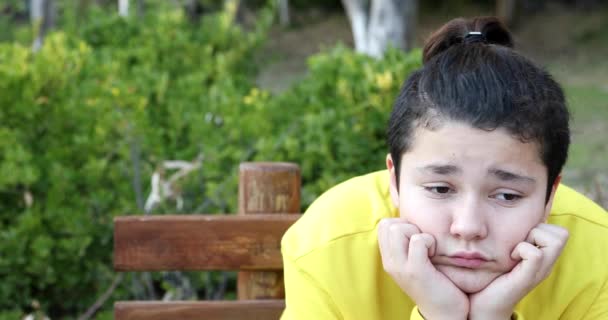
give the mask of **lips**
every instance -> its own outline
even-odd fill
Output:
[[[471,268],[471,269],[478,268],[482,266],[489,260],[481,254],[476,252],[460,252],[453,255],[447,257],[448,263],[458,267]]]

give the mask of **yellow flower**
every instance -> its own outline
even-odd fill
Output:
[[[85,104],[90,107],[95,105],[97,103],[96,99],[92,98],[88,98],[85,100]]]
[[[379,89],[384,90],[382,91],[388,90],[391,88],[393,80],[392,75],[389,71],[385,71],[384,73],[376,75],[376,85],[377,85]]]
[[[137,102],[136,106],[138,111],[144,111],[148,103],[148,100],[146,98],[142,97],[140,97],[137,101]]]
[[[340,78],[337,82],[337,90],[339,95],[346,99],[350,101],[352,101],[352,92],[346,80]]]
[[[79,52],[82,54],[86,54],[90,52],[90,48],[84,41],[80,41],[79,44]]]
[[[47,104],[48,102],[48,97],[44,96],[41,96],[36,99],[36,103],[39,105]]]
[[[249,105],[253,104],[254,100],[250,95],[243,97],[243,102],[247,105]]]
[[[243,98],[243,102],[247,105],[251,105],[254,104],[257,99],[260,95],[260,90],[257,88],[252,88],[249,93],[248,95]],[[262,96],[264,96],[264,94],[262,91]]]

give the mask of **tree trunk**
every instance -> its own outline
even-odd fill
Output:
[[[406,50],[412,45],[406,41],[414,34],[415,19],[417,8],[417,0],[373,0],[371,6],[371,11],[370,20],[368,28],[368,54],[374,57],[378,58],[382,57],[389,45],[398,48]]]
[[[30,13],[30,20],[33,28],[34,38],[32,46],[32,51],[35,52],[39,51],[43,44],[45,36],[51,28],[53,28],[55,24],[55,11],[54,0],[31,0]]]
[[[144,0],[137,0],[137,13],[138,17],[143,17],[145,4],[144,5]]]
[[[118,11],[119,15],[123,17],[127,17],[129,12],[129,0],[118,0]]]
[[[418,22],[418,0],[405,0],[401,2],[401,7],[402,5],[401,11],[403,15],[404,27],[404,41],[403,50],[410,50],[414,48],[415,44],[416,27]]]
[[[198,20],[203,11],[201,6],[197,0],[188,0],[184,1],[184,8],[186,12],[186,14],[192,23],[193,22],[198,22]]]
[[[367,53],[367,42],[368,6],[368,1],[364,0],[342,0],[342,3],[351,24],[351,31],[353,35],[354,43],[356,52]]]
[[[512,25],[514,21],[514,16],[515,12],[516,2],[515,0],[497,0],[496,7],[496,13],[499,18],[506,24],[508,25]]]
[[[43,41],[42,26],[43,22],[44,0],[31,0],[30,15],[30,19],[32,26],[33,30],[34,40],[32,46],[32,51],[37,53],[42,46]]]
[[[289,1],[287,0],[277,0],[278,4],[279,12],[279,16],[280,24],[284,27],[288,26],[290,24],[289,5]]]
[[[418,6],[418,0],[371,0],[371,7],[368,2],[364,0],[342,0],[342,2],[350,21],[355,44],[355,48],[357,52],[364,53],[376,58],[382,57],[389,45],[401,49],[408,50],[413,46]]]

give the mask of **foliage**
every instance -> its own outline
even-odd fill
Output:
[[[149,10],[145,17],[124,19],[94,6],[86,17],[87,23],[78,28],[74,26],[48,36],[41,51],[32,55],[28,44],[0,43],[0,235],[0,311],[0,319],[30,311],[32,300],[39,300],[42,310],[53,318],[72,317],[83,312],[112,283],[112,218],[118,215],[142,213],[145,196],[150,192],[149,178],[167,159],[191,160],[202,154],[202,168],[178,183],[184,202],[181,212],[169,201],[152,213],[203,213],[236,211],[237,171],[239,162],[255,160],[296,162],[302,167],[304,208],[325,189],[351,176],[382,168],[386,152],[384,130],[391,106],[403,79],[420,63],[420,51],[406,54],[397,50],[389,50],[384,60],[377,60],[357,54],[341,46],[309,58],[309,74],[299,84],[276,97],[255,86],[256,50],[264,38],[271,19],[270,11],[262,10],[252,31],[244,31],[235,24],[230,10],[204,16],[199,23],[191,23],[180,10]],[[195,287],[214,284],[226,274],[191,275]],[[138,292],[126,280],[113,295],[113,299],[129,299]],[[156,273],[153,278],[161,291],[172,288]],[[109,319],[110,313],[105,309],[100,317]],[[199,291],[199,296],[209,295],[209,290]]]
[[[40,53],[32,54],[29,47],[14,43],[0,44],[0,200],[0,310],[27,310],[33,298],[53,317],[82,312],[107,288],[113,276],[111,268],[112,238],[111,223],[114,215],[141,212],[142,195],[133,186],[148,185],[147,179],[163,159],[192,159],[199,153],[206,154],[205,170],[193,180],[204,182],[192,190],[184,187],[186,193],[194,194],[184,208],[190,211],[199,199],[227,198],[228,189],[217,191],[217,186],[226,179],[222,174],[236,168],[252,136],[237,130],[240,117],[247,115],[242,99],[252,85],[255,68],[250,61],[269,24],[269,14],[263,12],[254,31],[245,33],[231,21],[232,17],[227,11],[207,16],[200,24],[191,25],[179,11],[172,10],[146,16],[144,22],[133,19],[123,19],[108,13],[99,16],[80,33],[53,33],[48,36]],[[229,209],[221,201],[211,201],[208,210]],[[128,295],[124,289],[116,297]],[[230,178],[231,186],[236,185],[235,178]],[[135,166],[140,173],[140,179],[134,172]]]
[[[303,183],[302,205],[304,209],[322,192],[335,184],[355,175],[382,169],[388,149],[385,143],[385,129],[393,102],[403,81],[409,73],[420,66],[421,56],[419,49],[407,54],[395,49],[390,49],[382,60],[376,60],[367,56],[357,54],[341,45],[326,53],[310,57],[308,75],[293,88],[272,100],[262,99],[253,105],[259,108],[268,105],[266,128],[268,134],[260,135],[257,143],[259,160],[289,161],[297,162],[301,166]]]

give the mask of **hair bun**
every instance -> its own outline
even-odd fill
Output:
[[[423,51],[423,62],[425,63],[435,56],[443,52],[452,46],[465,43],[464,38],[471,32],[481,32],[484,40],[483,43],[498,45],[513,48],[514,44],[511,34],[503,23],[496,17],[475,17],[470,19],[458,18],[449,21],[436,31],[432,33],[426,42]]]

